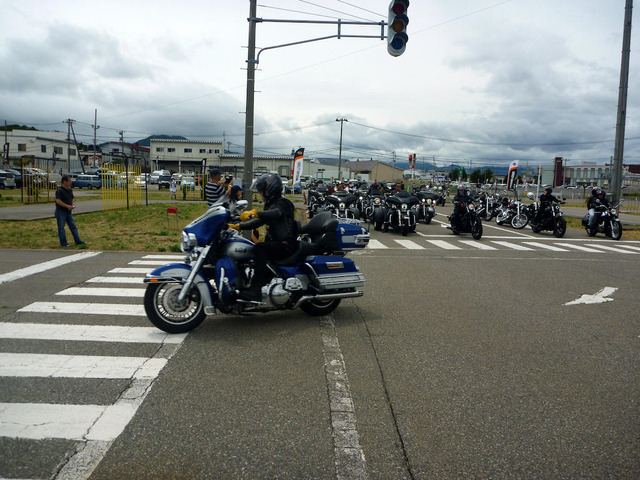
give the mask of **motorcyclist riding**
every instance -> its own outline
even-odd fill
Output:
[[[608,201],[606,199],[606,192],[599,188],[594,188],[592,191],[592,195],[588,198],[587,202],[587,206],[589,215],[588,228],[593,228],[596,218],[597,210],[601,210],[606,207],[607,208],[610,206]]]
[[[467,187],[463,185],[460,185],[457,190],[457,194],[453,198],[454,208],[451,220],[452,225],[456,227],[460,225],[461,216],[464,212],[460,206],[462,203],[467,204],[473,200],[468,193]]]
[[[540,201],[540,205],[536,213],[534,220],[536,223],[540,221],[550,205],[552,205],[554,202],[562,204],[565,204],[566,202],[554,196],[552,192],[554,190],[550,187],[547,187],[544,194],[540,195],[539,199]]]
[[[280,176],[273,174],[267,174],[260,177],[254,186],[260,194],[264,202],[264,210],[260,212],[253,210],[243,212],[240,216],[241,224],[230,224],[229,227],[238,230],[251,230],[266,224],[267,230],[264,242],[258,243],[254,246],[255,264],[255,270],[251,288],[246,293],[246,300],[261,300],[261,288],[268,280],[268,274],[267,261],[272,260],[282,260],[293,254],[297,250],[296,227],[294,216],[295,207],[290,200],[282,196],[283,185]]]

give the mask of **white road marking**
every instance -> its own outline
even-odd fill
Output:
[[[115,268],[109,271],[108,273],[113,273],[117,274],[130,273],[140,274],[140,273],[144,274],[148,273],[154,269],[149,268],[131,267],[122,267],[120,268]]]
[[[448,242],[439,240],[428,240],[426,241],[440,248],[442,248],[448,250],[457,250],[461,249],[461,248]]]
[[[71,287],[56,293],[56,295],[90,296],[107,297],[131,297],[140,298],[144,297],[145,292],[145,288],[106,288],[96,287],[98,288],[90,287]]]
[[[412,249],[416,250],[420,249],[424,249],[425,248],[421,246],[414,242],[410,240],[396,239],[394,239],[395,242],[401,245],[405,248],[408,249]]]
[[[633,246],[625,244],[620,244],[619,247],[627,249],[631,249],[636,251],[640,251],[640,247]]]
[[[146,316],[143,305],[112,304],[96,303],[46,302],[35,302],[18,310],[18,312],[51,313],[74,314],[96,314],[107,315],[130,316]]]
[[[141,258],[145,259],[160,260],[166,260],[183,261],[186,255],[187,254],[177,255],[156,255],[152,254],[150,255],[146,255]]]
[[[379,241],[378,240],[370,239],[367,246],[364,248],[379,249],[385,249],[389,248]]]
[[[2,274],[0,274],[0,284],[7,283],[25,277],[61,266],[69,263],[78,261],[93,257],[100,254],[102,252],[84,252],[67,256],[34,265]]]
[[[129,265],[143,265],[156,266],[160,266],[164,265],[168,263],[166,260],[135,260],[130,262],[129,261]],[[180,261],[183,259],[177,259],[176,260]]]
[[[104,283],[129,284],[143,284],[143,277],[133,277],[115,276],[111,277],[105,276],[98,276],[87,280],[86,283]]]
[[[491,246],[481,242],[473,240],[459,240],[459,242],[473,247],[482,250],[497,250],[497,248]]]
[[[187,334],[168,334],[154,327],[136,327],[114,326],[83,325],[49,324],[23,323],[9,323],[1,322],[0,327],[0,338],[21,339],[55,340],[64,341],[85,341],[104,342],[178,344],[184,340]]]
[[[329,394],[330,413],[335,456],[336,478],[341,479],[352,479],[367,480],[366,460],[360,443],[356,425],[355,409],[346,372],[346,367],[335,329],[335,324],[332,316],[326,316],[320,319],[321,334],[323,343],[324,370]]]
[[[537,242],[524,242],[522,243],[540,248],[552,251],[560,251],[564,252],[568,251],[568,250],[554,246],[541,243]]]
[[[607,297],[617,291],[617,287],[606,287],[601,290],[595,294],[591,295],[587,294],[582,295],[581,297],[573,301],[565,303],[565,305],[590,304],[596,304],[600,303],[611,302],[615,300]]]
[[[495,241],[495,240],[491,243],[495,243],[500,245],[514,250],[527,251],[532,251],[533,249],[518,244],[502,241]]]
[[[631,251],[622,249],[621,248],[613,247],[606,245],[598,244],[594,243],[590,243],[588,247],[592,247],[609,251],[618,252],[616,253],[634,254],[638,254],[638,252]]]
[[[556,243],[556,245],[563,246],[574,249],[587,252],[594,253],[605,253],[601,250],[597,250],[593,248],[590,248],[579,245],[575,245],[568,243]]]
[[[84,355],[29,354],[25,353],[0,353],[0,376],[7,377],[33,377],[56,378],[97,378],[110,379],[133,378],[155,378],[168,361],[164,358],[92,356]]]

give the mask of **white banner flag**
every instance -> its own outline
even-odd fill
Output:
[[[304,148],[300,148],[294,153],[294,158],[293,185],[296,185],[300,183],[303,170],[303,162]]]

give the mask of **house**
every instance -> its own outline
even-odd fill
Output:
[[[80,160],[76,146],[67,140],[67,134],[62,132],[15,129],[6,133],[6,142],[8,146],[8,152],[2,152],[2,164],[9,166],[30,166],[39,168],[47,172],[57,172],[61,170],[65,172],[76,171],[81,171]]]

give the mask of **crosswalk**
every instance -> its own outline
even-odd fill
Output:
[[[146,321],[141,299],[144,295],[143,276],[156,265],[181,260],[182,256],[147,255],[127,266],[110,270],[79,285],[59,290],[54,301],[36,301],[18,310],[19,317],[10,322],[0,322],[0,342],[12,347],[0,350],[0,381],[18,381],[41,382],[50,388],[52,382],[114,381],[111,403],[105,404],[102,397],[75,403],[72,398],[68,402],[53,403],[48,399],[46,387],[36,389],[43,397],[0,402],[0,438],[18,441],[48,441],[52,439],[71,441],[74,446],[67,459],[60,458],[56,463],[65,463],[56,478],[86,478],[133,417],[152,387],[154,382],[171,357],[178,351],[186,335],[169,335],[159,330]],[[125,345],[131,345],[126,354],[121,353]],[[66,354],[66,344],[74,346]]]
[[[364,250],[384,250],[389,249],[430,250],[461,251],[465,250],[486,251],[509,251],[532,252],[536,251],[555,252],[577,252],[600,253],[604,254],[613,252],[628,255],[635,255],[640,254],[640,242],[634,241],[621,241],[613,242],[605,240],[570,240],[565,239],[543,240],[530,240],[526,237],[484,237],[478,241],[469,238],[445,236],[430,236],[418,234],[412,237],[399,239],[388,236],[381,238],[371,239]]]

